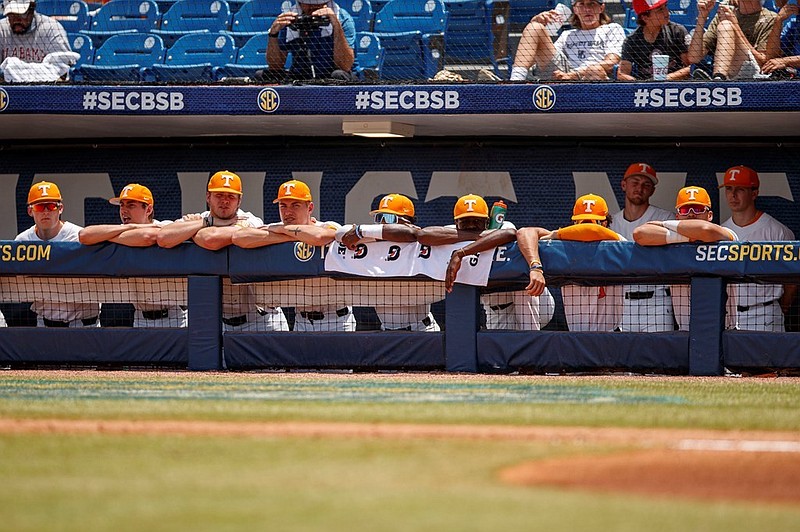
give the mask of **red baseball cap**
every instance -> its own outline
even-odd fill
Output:
[[[760,180],[756,171],[748,167],[739,165],[728,169],[725,173],[722,184],[717,188],[722,188],[730,186],[733,187],[738,186],[748,188],[760,188]]]
[[[668,0],[633,0],[633,8],[636,14],[639,15],[658,8],[668,3]]]

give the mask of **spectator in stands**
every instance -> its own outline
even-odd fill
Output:
[[[346,81],[353,79],[351,72],[355,58],[355,25],[351,15],[332,0],[303,0],[294,4],[289,11],[279,14],[269,29],[268,47],[266,54],[269,71],[264,73],[270,78],[282,81],[287,78],[284,68],[288,52],[292,52],[292,63],[287,77],[294,80],[325,79],[334,79]],[[326,17],[328,21],[322,21],[315,17]]]
[[[625,240],[619,235],[608,228],[610,220],[606,201],[601,197],[590,193],[578,198],[573,209],[572,219],[575,223],[571,226],[553,231],[537,227],[516,230],[516,239],[519,248],[529,265],[529,283],[525,289],[530,296],[541,296],[547,291],[543,265],[538,253],[539,241],[556,239],[586,241],[613,240]],[[566,318],[570,331],[612,331],[618,325],[620,305],[618,287],[579,287],[567,284],[562,290]],[[488,250],[509,241],[509,235],[497,231],[482,236],[477,240],[454,253],[448,266],[446,289],[451,290],[462,259],[467,255]]]
[[[44,181],[33,184],[29,191],[27,213],[34,219],[34,226],[16,236],[15,241],[36,242],[78,242],[80,227],[70,222],[61,220],[64,207],[60,190],[55,183]],[[96,327],[99,323],[98,317],[100,308],[97,303],[76,303],[35,301],[30,309],[38,315],[37,322],[38,326],[53,327]],[[66,290],[70,292],[77,290],[67,284]]]
[[[439,227],[434,226],[421,229],[418,234],[418,242],[427,245],[443,245],[469,241],[482,241],[495,244],[482,248],[478,251],[492,250],[496,247],[511,242],[515,239],[516,229],[512,223],[504,220],[502,226],[496,229],[487,229],[489,222],[489,212],[488,205],[482,197],[471,194],[459,197],[454,207],[454,225]],[[521,291],[482,295],[481,299],[486,316],[486,328],[492,329],[538,330],[549,322],[552,317],[553,301],[549,292],[531,297]],[[463,258],[474,253],[470,249],[471,244],[452,252],[445,285],[450,291]]]
[[[82,244],[89,245],[105,242],[110,242],[133,247],[147,247],[156,244],[159,228],[173,222],[169,221],[161,222],[154,219],[154,196],[147,187],[139,184],[130,184],[122,188],[119,196],[109,199],[109,203],[119,206],[119,215],[122,223],[114,225],[93,225],[80,230],[79,239]],[[187,323],[187,311],[176,305],[171,306],[134,303],[133,327],[185,327]]]
[[[762,72],[776,77],[776,73],[782,72],[789,68],[800,68],[800,21],[798,17],[799,9],[797,3],[790,4],[788,3],[779,10],[778,19],[768,39],[767,52],[768,60],[762,67]]]
[[[713,216],[711,200],[707,191],[703,187],[689,186],[681,189],[677,194],[675,220],[661,221],[650,221],[634,230],[633,236],[636,243],[645,246],[658,246],[677,243],[694,242],[713,242],[738,240],[736,233],[712,222]],[[674,313],[679,330],[689,330],[689,303],[690,293],[688,285],[672,285],[671,289]],[[735,313],[731,312],[735,299],[729,291],[728,306],[728,328],[735,328]]]
[[[701,62],[707,54],[713,55],[713,73],[711,78],[716,80],[737,79],[753,79],[767,59],[766,51],[768,39],[777,18],[776,13],[764,8],[759,0],[729,0],[719,5],[718,13],[705,31],[705,25],[709,14],[715,4],[715,0],[697,0],[698,14],[697,23],[689,46],[688,61],[693,64]],[[702,69],[695,69],[695,77],[707,77]]]
[[[651,220],[670,220],[674,218],[671,212],[650,204],[649,200],[655,191],[658,180],[655,169],[647,163],[633,163],[628,168],[621,182],[621,188],[625,194],[624,207],[620,212],[613,214],[610,229],[621,235],[627,240],[632,241],[634,229]],[[619,329],[626,332],[657,332],[674,330],[674,320],[669,286],[660,285],[624,285],[623,311]]]
[[[574,28],[563,32],[554,44],[546,27],[548,23],[553,22],[558,15],[554,10],[535,15],[524,29],[515,57],[510,80],[526,80],[531,66],[536,66],[535,77],[541,79],[568,80],[605,80],[609,78],[615,65],[619,62],[623,43],[625,36],[623,28],[618,24],[611,22],[611,18],[605,11],[604,0],[574,0],[573,5],[573,14],[570,19],[570,23]]]
[[[4,13],[6,17],[0,21],[0,61],[4,61],[8,58],[17,58],[21,63],[16,66],[25,68],[23,63],[42,63],[47,55],[58,52],[71,52],[65,30],[58,21],[45,15],[36,13],[36,2],[32,0],[4,0]]]
[[[747,241],[777,241],[794,240],[794,233],[787,227],[768,214],[756,208],[755,201],[759,194],[760,180],[756,171],[746,166],[735,166],[726,171],[721,188],[725,188],[725,197],[733,215],[721,225],[736,233],[740,239]],[[789,312],[796,290],[796,285],[764,284],[735,284],[739,329],[765,331],[784,332],[784,314]]]
[[[233,244],[245,248],[253,248],[287,242],[302,242],[309,246],[326,246],[334,240],[337,230],[341,228],[340,224],[332,221],[320,222],[312,216],[314,206],[310,189],[306,183],[296,180],[290,180],[279,185],[277,197],[273,202],[279,206],[280,222],[258,227],[243,228],[233,235]],[[356,322],[351,306],[328,305],[320,307],[297,307],[294,330],[302,332],[321,331],[356,331]]]
[[[240,229],[263,226],[263,221],[251,213],[240,209],[243,191],[241,179],[237,174],[224,170],[214,174],[208,182],[206,201],[210,209],[202,213],[184,215],[181,219],[160,229],[157,236],[159,247],[172,248],[190,238],[199,246],[211,250],[217,250],[232,244],[233,235]],[[225,330],[232,331],[262,330],[279,331],[288,331],[288,323],[280,308],[258,306],[255,300],[255,295],[249,286],[235,285],[223,285],[223,322]]]
[[[378,208],[369,213],[375,217],[375,224],[367,224],[343,226],[336,234],[336,239],[350,249],[355,249],[358,245],[377,241],[400,242],[416,242],[419,228],[415,224],[416,220],[414,204],[409,198],[401,194],[388,194],[379,201]],[[399,330],[433,332],[441,331],[439,326],[430,310],[430,304],[412,305],[396,304],[393,300],[391,305],[376,306],[375,310],[381,322],[381,330]]]
[[[623,44],[617,79],[629,81],[653,79],[652,55],[668,55],[669,59],[667,80],[678,80],[688,78],[690,71],[688,60],[688,32],[684,26],[670,21],[668,5],[668,0],[633,0],[633,8],[636,13],[638,27],[634,33],[628,36]]]

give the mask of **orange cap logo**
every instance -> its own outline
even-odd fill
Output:
[[[413,202],[407,197],[401,194],[388,194],[381,199],[377,209],[369,212],[373,215],[380,213],[387,213],[402,216],[413,217],[415,214],[415,210]]]
[[[641,176],[649,178],[656,186],[658,182],[655,169],[646,163],[634,163],[629,166],[624,175],[624,179],[633,176]]]
[[[308,202],[312,201],[310,189],[305,183],[297,180],[291,180],[284,183],[279,186],[277,198],[272,203],[279,203],[281,200],[292,199]]]
[[[472,217],[489,218],[489,212],[488,205],[482,197],[473,194],[469,194],[459,198],[456,203],[454,209],[454,218],[455,220],[466,217]]]
[[[63,200],[59,188],[55,183],[44,181],[42,181],[31,186],[28,196],[28,200],[27,202],[29,205],[42,202],[59,202]]]
[[[573,210],[573,215],[571,219],[574,221],[589,220],[594,220],[598,221],[607,219],[608,213],[608,209],[606,201],[600,196],[593,194],[588,194],[579,197],[576,201]]]
[[[242,184],[241,179],[237,174],[227,171],[221,171],[214,174],[210,179],[208,185],[208,192],[218,192],[231,193],[241,195],[242,193]]]
[[[680,190],[677,196],[676,203],[676,209],[684,205],[694,204],[695,205],[702,205],[711,209],[711,201],[708,193],[703,187],[689,186],[690,187],[685,187]]]
[[[748,167],[739,165],[728,169],[725,173],[723,180],[723,184],[718,187],[723,188],[727,186],[738,187],[760,188],[760,182],[759,177],[756,171]]]
[[[122,188],[119,196],[109,199],[109,203],[116,205],[120,205],[121,200],[133,200],[145,203],[146,204],[152,206],[154,202],[152,194],[148,187],[138,184],[129,184]]]

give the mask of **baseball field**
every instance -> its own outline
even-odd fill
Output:
[[[198,373],[174,371],[63,371],[5,370],[0,373],[0,530],[406,530],[689,531],[800,530],[800,381],[796,378],[718,378],[631,376],[576,377],[377,373]]]

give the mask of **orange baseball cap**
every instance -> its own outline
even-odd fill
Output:
[[[129,184],[122,189],[119,196],[109,199],[109,203],[120,206],[121,200],[133,200],[141,202],[151,206],[154,204],[153,196],[149,188],[139,184]]]
[[[278,196],[272,203],[277,203],[285,199],[293,199],[302,201],[311,202],[312,200],[310,189],[304,182],[297,180],[291,180],[280,184],[278,191]]]
[[[649,178],[653,182],[654,186],[658,184],[658,179],[654,168],[646,163],[634,163],[629,166],[624,175],[624,179],[633,176],[641,176]]]
[[[489,212],[488,205],[482,197],[473,194],[469,194],[459,198],[454,207],[454,219],[456,220],[467,217],[472,217],[489,218]]]
[[[59,188],[55,183],[44,181],[33,184],[29,191],[27,203],[30,205],[42,202],[62,202],[62,197]]]
[[[748,167],[739,165],[728,169],[725,173],[722,184],[717,188],[723,188],[729,186],[733,187],[737,186],[741,187],[758,188],[760,187],[760,182],[758,174],[756,171]]]
[[[381,199],[377,209],[369,212],[372,215],[383,213],[394,214],[399,216],[414,217],[415,213],[414,203],[407,197],[401,194],[388,194]]]
[[[605,220],[608,215],[608,207],[604,198],[594,194],[589,194],[578,197],[576,201],[573,210],[573,215],[571,219],[574,221],[591,220]]]
[[[677,209],[685,205],[702,205],[708,208],[711,208],[711,200],[709,194],[704,188],[695,186],[689,186],[681,189],[678,193],[676,201],[676,209]]]
[[[241,195],[242,193],[242,184],[241,179],[236,173],[225,170],[215,173],[210,179],[207,187],[208,192],[218,192],[231,193]]]

